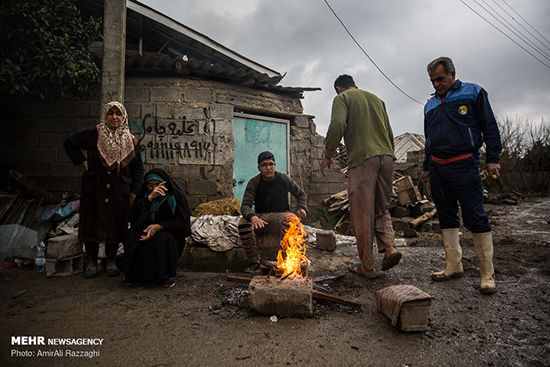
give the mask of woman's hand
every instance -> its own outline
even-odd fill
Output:
[[[150,239],[155,236],[155,234],[163,228],[162,225],[158,224],[152,224],[148,226],[143,230],[144,234],[140,237],[140,241],[145,241]]]
[[[82,166],[84,167],[84,171],[87,172],[88,170],[88,164],[87,160],[86,160],[82,162]]]
[[[161,182],[155,187],[149,195],[147,199],[151,202],[156,198],[159,196],[165,196],[167,191],[167,189],[165,186],[166,183],[165,182]]]
[[[131,192],[129,195],[129,204],[132,205],[136,197],[136,193]]]

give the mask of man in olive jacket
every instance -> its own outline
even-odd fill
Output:
[[[249,260],[255,265],[260,263],[255,237],[255,231],[264,232],[275,231],[280,233],[288,214],[292,215],[288,199],[289,191],[297,200],[297,215],[302,220],[307,217],[307,200],[305,192],[287,175],[275,170],[275,158],[271,152],[266,151],[259,154],[258,159],[258,169],[260,173],[248,182],[242,202],[241,211],[243,217],[239,223],[239,233],[243,247]]]
[[[385,253],[381,270],[387,270],[399,263],[401,255],[394,247],[394,232],[390,215],[388,210],[391,193],[394,167],[394,146],[393,133],[389,121],[384,102],[375,95],[366,91],[358,89],[352,77],[348,75],[340,75],[333,84],[338,95],[333,99],[331,122],[328,129],[325,142],[326,147],[325,156],[320,168],[323,176],[331,163],[331,159],[343,136],[346,147],[349,183],[348,190],[352,225],[357,241],[357,248],[360,261],[348,266],[349,270],[369,278],[376,278],[373,260],[373,238],[376,237],[378,252]]]

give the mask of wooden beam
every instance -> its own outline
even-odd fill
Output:
[[[413,227],[414,228],[415,228],[419,226],[421,224],[435,216],[436,212],[437,214],[437,210],[435,207],[432,211],[424,213],[424,214],[419,217],[415,219],[408,223]]]

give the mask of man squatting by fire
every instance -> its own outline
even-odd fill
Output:
[[[238,224],[240,238],[248,259],[252,264],[252,270],[256,270],[260,264],[260,260],[255,236],[276,232],[280,233],[286,222],[287,215],[291,215],[288,197],[289,191],[297,200],[297,216],[302,220],[307,217],[307,200],[305,192],[288,175],[275,171],[275,158],[271,152],[266,151],[259,154],[257,161],[259,174],[249,180],[243,197],[241,209],[242,217]],[[251,209],[253,205],[255,210]]]

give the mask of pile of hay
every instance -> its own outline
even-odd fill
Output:
[[[237,216],[241,215],[240,211],[241,203],[238,199],[234,198],[226,198],[217,200],[200,204],[193,212],[192,215],[195,217],[199,217],[203,215],[226,215]]]

